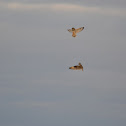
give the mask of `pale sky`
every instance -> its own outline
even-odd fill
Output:
[[[116,1],[118,0],[77,0],[79,1],[71,0],[52,1],[50,0],[0,0],[0,101],[0,126],[126,126],[126,1],[124,0]],[[76,38],[73,38],[71,33],[66,30],[73,27],[77,28],[82,27],[86,27],[82,32],[78,33]],[[79,64],[77,62],[81,62],[84,68],[84,71],[77,71],[69,70],[69,67]]]

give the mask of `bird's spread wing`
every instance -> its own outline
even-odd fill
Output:
[[[85,28],[83,27],[79,28],[75,30],[76,33],[80,32]]]
[[[72,32],[72,29],[68,29],[69,32]]]

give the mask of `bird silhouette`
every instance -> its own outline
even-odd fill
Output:
[[[76,34],[80,32],[84,29],[84,27],[80,27],[82,28],[74,29],[76,28],[68,29],[69,32],[73,33],[72,36],[74,37],[78,36]]]
[[[82,70],[83,72],[83,67],[81,63],[79,61],[78,65],[70,67],[69,68],[69,69],[78,70]]]

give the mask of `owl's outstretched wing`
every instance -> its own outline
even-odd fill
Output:
[[[75,30],[76,33],[80,32],[85,28],[83,27],[79,28]]]
[[[69,32],[72,32],[72,29],[68,29]]]

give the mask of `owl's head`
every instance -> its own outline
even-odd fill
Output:
[[[75,31],[75,28],[72,28],[72,31]]]
[[[80,66],[82,66],[80,62],[77,64]]]

